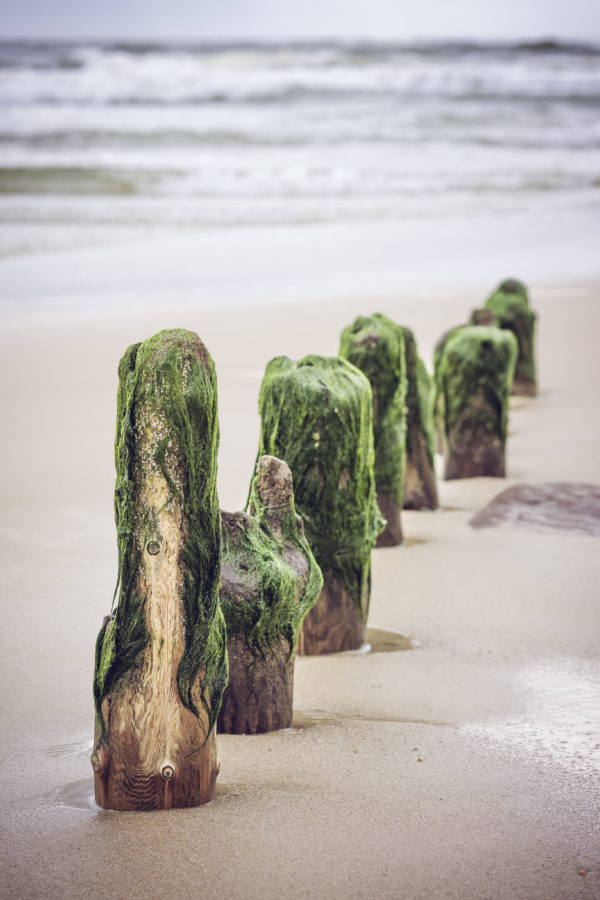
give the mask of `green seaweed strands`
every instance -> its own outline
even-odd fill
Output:
[[[355,366],[341,358],[310,355],[297,362],[285,357],[274,358],[267,366],[260,391],[259,408],[262,422],[258,456],[271,455],[285,460],[292,471],[296,506],[304,521],[308,541],[325,579],[331,575],[344,587],[363,620],[367,618],[370,577],[370,553],[383,524],[376,500],[372,422],[372,397],[368,380]]]
[[[374,469],[377,492],[391,496],[399,508],[402,508],[406,449],[406,421],[405,408],[407,389],[404,330],[387,317],[378,312],[368,317],[359,316],[341,334],[339,355],[360,369],[370,381],[373,398],[373,429],[375,458]]]
[[[404,500],[404,508],[420,509],[424,508],[437,509],[438,503],[434,458],[435,448],[432,408],[432,381],[423,361],[418,355],[416,341],[413,333],[408,327],[403,327],[407,380],[406,411],[407,426],[406,435],[406,462]]]
[[[523,283],[515,279],[508,279],[501,283],[497,289],[487,300],[484,308],[493,312],[500,328],[512,331],[516,336],[518,343],[518,353],[513,386],[513,393],[524,395],[533,396],[537,393],[534,345],[536,315],[530,306],[527,290]]]
[[[446,341],[438,366],[437,376],[440,405],[447,445],[446,478],[504,474],[504,448],[507,434],[509,397],[518,349],[516,339],[512,333],[494,327],[466,326],[456,330]]]
[[[249,513],[226,514],[228,527],[223,526],[223,568],[231,567],[238,585],[246,582],[249,589],[243,591],[244,602],[240,602],[240,593],[228,590],[229,583],[224,577],[221,592],[221,604],[226,621],[228,638],[243,637],[255,658],[264,657],[284,638],[289,645],[289,655],[293,654],[304,618],[317,601],[324,580],[305,535],[302,520],[296,511],[292,492],[288,503],[283,503],[274,510],[267,507],[258,487],[258,475],[254,475],[249,496]],[[306,569],[303,578],[298,568],[298,556],[301,556],[301,567]],[[258,462],[269,461],[270,457],[264,457]]]
[[[433,469],[434,464],[435,446],[432,407],[433,380],[420,356],[416,357],[416,380],[410,379],[410,392],[408,400],[409,410],[409,417],[412,417],[411,408],[415,410],[414,416],[415,420],[425,436],[428,459]],[[407,450],[412,453],[412,449],[407,439]],[[412,395],[414,390],[414,400]]]
[[[461,324],[453,327],[445,331],[438,340],[434,348],[433,358],[434,378],[434,383],[436,387],[439,380],[440,366],[445,347],[451,338],[462,329],[468,326],[464,324]]]
[[[225,625],[218,598],[221,552],[221,521],[216,485],[218,438],[216,375],[212,358],[196,334],[183,330],[171,330],[129,347],[120,361],[115,448],[116,477],[115,506],[118,552],[117,606],[112,618],[106,620],[97,638],[94,679],[94,699],[100,733],[107,735],[101,709],[103,700],[136,664],[150,640],[147,624],[146,598],[140,586],[140,565],[144,549],[161,546],[156,511],[144,500],[142,481],[155,474],[162,477],[168,488],[164,509],[170,509],[175,502],[181,506],[186,531],[180,561],[186,645],[177,670],[177,684],[183,705],[200,719],[197,696],[209,721],[209,735],[216,721],[227,676]]]
[[[445,428],[444,395],[442,373],[442,361],[445,348],[449,341],[464,328],[469,326],[459,325],[446,330],[440,337],[435,345],[433,355],[433,382],[431,398],[431,413],[437,450],[441,453],[445,452],[446,447]]]
[[[228,630],[229,683],[224,693],[218,724],[219,733],[251,734],[291,727],[293,716],[293,683],[296,645],[304,619],[317,602],[323,585],[323,577],[304,535],[303,523],[295,510],[291,470],[285,462],[272,456],[263,456],[258,461],[250,492],[250,513],[222,513],[223,543],[223,560],[220,595]]]

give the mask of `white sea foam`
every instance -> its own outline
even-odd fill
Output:
[[[600,174],[600,46],[547,44],[525,45],[429,44],[418,45],[320,44],[259,45],[109,45],[0,43],[0,256],[12,255],[139,236],[156,230],[389,221],[394,223],[487,215],[552,217],[567,214],[589,225],[590,211],[598,205]]]
[[[528,706],[527,713],[521,717],[502,722],[492,722],[466,726],[464,731],[543,762],[558,764],[570,771],[594,775],[600,774],[600,707],[598,703],[598,669],[597,664],[574,660],[561,662],[551,661],[521,670],[517,674],[517,681],[523,697]]]

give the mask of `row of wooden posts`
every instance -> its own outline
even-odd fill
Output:
[[[183,330],[165,331],[128,349],[120,362],[117,410],[115,511],[119,554],[119,580],[111,615],[106,617],[97,640],[94,679],[96,722],[92,759],[97,804],[106,809],[135,810],[196,806],[212,799],[218,770],[216,731],[240,734],[262,732],[291,726],[294,654],[334,653],[362,646],[369,607],[372,547],[402,543],[401,508],[436,509],[438,504],[434,465],[435,439],[445,456],[445,477],[503,476],[509,392],[535,394],[533,347],[534,316],[522,283],[505,281],[468,323],[447,332],[436,347],[433,380],[420,359],[412,332],[379,314],[357,320],[342,332],[339,357],[308,356],[297,363],[283,356],[269,362],[260,391],[261,438],[245,512],[220,512],[216,488],[218,437],[216,378],[212,358],[197,335]]]

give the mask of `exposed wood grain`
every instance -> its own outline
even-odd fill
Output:
[[[102,771],[95,773],[96,801],[104,808],[120,810],[146,810],[193,806],[207,802],[213,797],[218,768],[214,731],[202,750],[208,728],[207,718],[202,722],[182,704],[176,680],[177,670],[184,648],[184,621],[181,597],[182,576],[180,558],[184,532],[181,505],[172,501],[172,510],[163,509],[159,513],[160,551],[154,555],[144,548],[137,590],[147,595],[146,612],[151,639],[139,664],[128,673],[104,702],[103,713],[108,726],[108,747],[103,741],[100,749],[106,760]],[[154,474],[145,479],[143,487],[146,503],[159,511],[167,500],[167,483],[161,475]]]
[[[144,610],[149,641],[132,667],[121,676],[101,705],[106,734],[101,737],[97,721],[92,765],[94,772],[96,802],[103,808],[117,810],[150,810],[195,806],[212,800],[218,769],[215,730],[209,735],[208,717],[202,709],[198,677],[191,696],[202,714],[198,717],[183,705],[177,682],[178,667],[185,650],[185,616],[183,598],[185,566],[181,555],[189,530],[181,498],[157,467],[143,461],[155,459],[156,442],[164,435],[167,426],[161,415],[144,403],[136,411],[135,482],[136,521],[153,520],[152,538],[144,537],[144,528],[137,525],[132,537],[141,555],[135,590],[136,595],[145,599]],[[171,467],[181,479],[186,479],[185,461],[170,442]],[[115,620],[111,620],[106,628],[113,629]]]

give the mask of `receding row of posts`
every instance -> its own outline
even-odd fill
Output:
[[[117,407],[115,513],[120,568],[113,612],[105,620],[97,640],[94,677],[95,739],[92,760],[97,804],[106,809],[149,810],[201,805],[213,797],[218,768],[215,731],[248,734],[290,727],[292,719],[294,656],[356,650],[364,644],[371,591],[371,552],[374,546],[395,546],[402,542],[401,509],[437,509],[438,503],[434,464],[435,435],[445,458],[445,477],[504,476],[509,392],[535,395],[534,318],[522,283],[505,281],[466,325],[448,331],[436,347],[433,380],[420,359],[412,331],[379,314],[358,318],[343,331],[337,357],[308,356],[298,362],[279,356],[268,364],[260,391],[261,430],[256,464],[245,512],[221,512],[216,489],[218,430],[216,377],[211,355],[197,335],[185,330],[164,331],[128,349],[120,362]]]
[[[438,342],[434,352],[434,388],[433,403],[438,445],[445,458],[444,478],[451,479],[482,476],[503,477],[506,469],[505,454],[508,425],[509,400],[511,393],[534,397],[537,389],[534,349],[535,314],[530,307],[526,286],[513,278],[502,283],[482,308],[472,312],[469,324],[459,326],[446,332]]]

